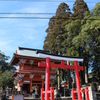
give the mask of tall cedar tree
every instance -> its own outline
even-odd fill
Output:
[[[70,17],[71,13],[68,5],[64,3],[61,3],[58,7],[57,12],[56,10],[56,15],[52,17],[49,21],[49,26],[46,31],[47,33],[47,37],[46,35],[43,48],[44,50],[48,50],[51,52],[49,53],[56,54],[58,55],[58,54],[62,55],[63,54],[62,49],[62,45],[61,45],[64,39],[64,35],[65,31],[64,29],[66,20]]]
[[[79,19],[84,18],[84,14],[86,11],[90,11],[89,10],[86,3],[85,4],[84,0],[76,0],[73,6],[73,13],[74,11],[73,16],[75,18],[79,18],[77,19],[81,18]]]
[[[73,6],[73,16],[75,19],[83,19],[84,18],[84,14],[86,11],[89,11],[87,4],[84,2],[84,0],[76,0]],[[81,74],[81,80],[83,85],[84,84],[84,81],[85,81],[85,83],[88,83],[88,59],[87,59],[87,56],[86,56],[84,54],[85,58],[84,58],[84,62],[83,63],[84,64],[84,71],[80,71],[80,74]],[[83,47],[80,46],[77,48],[79,53],[79,56],[82,56],[81,52],[84,51],[84,50],[81,49],[84,49]],[[76,29],[81,29],[81,26]],[[84,73],[85,73],[85,78],[84,78]],[[78,33],[77,35],[79,34],[79,32],[75,32]],[[81,21],[80,21],[81,22]],[[85,79],[85,80],[84,80]]]
[[[85,18],[89,20],[86,20],[86,24],[84,26],[83,24],[82,30],[80,34],[83,35],[83,38],[85,42],[86,46],[87,47],[84,47],[87,53],[88,52],[89,52],[87,57],[88,57],[90,63],[92,68],[93,74],[94,77],[95,75],[98,79],[100,83],[100,77],[99,79],[100,71],[100,1],[99,4],[98,2],[92,10],[91,10],[89,14],[87,14]],[[88,64],[89,66],[89,63]]]
[[[52,17],[49,21],[49,27],[46,29],[47,35],[45,38],[43,49],[45,50],[49,50],[50,52],[50,53],[58,55],[63,55],[64,54],[63,49],[63,45],[62,44],[64,40],[65,36],[64,38],[65,30],[65,26],[66,22],[69,18],[71,15],[71,13],[68,5],[64,3],[61,3],[58,7],[56,13],[56,15]]]
[[[66,34],[65,34],[67,38],[64,40],[63,44],[65,46],[66,49],[65,49],[65,54],[66,56],[79,56],[79,52],[78,49],[75,47],[75,45],[73,45],[72,41],[74,37],[76,37],[79,33],[81,31],[80,25],[81,26],[81,21],[80,20],[76,20],[74,21],[73,20],[71,21],[69,20],[69,22],[68,21],[66,25],[65,28],[67,32],[66,32]],[[73,87],[75,86],[74,71],[73,71],[73,84],[72,83]],[[69,22],[70,22],[70,23]],[[73,64],[73,63],[72,63]]]
[[[54,53],[55,51],[55,43],[54,45],[56,36],[55,33],[54,35],[53,32],[55,24],[55,16],[51,17],[53,18],[50,18],[49,22],[49,26],[46,30],[47,36],[45,38],[43,48],[45,50],[50,51],[50,53],[56,54]],[[52,33],[53,35],[52,37]]]
[[[83,65],[84,63],[85,75],[85,81],[87,84],[88,78],[88,69],[89,63],[93,69],[93,73],[95,77],[96,75],[100,81],[99,74],[100,76],[100,61],[99,63],[100,57],[100,20],[99,22],[100,18],[100,3],[98,3],[90,12],[90,13],[88,12],[86,13],[84,18],[82,22],[81,20],[82,25],[81,30],[78,36],[76,36],[73,40],[74,45],[76,45],[76,47],[82,47],[83,50],[81,51],[83,51],[82,54],[84,57],[84,61]]]

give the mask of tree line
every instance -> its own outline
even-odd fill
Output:
[[[14,66],[10,65],[9,64],[7,61],[9,58],[9,56],[6,56],[4,53],[0,51],[0,88],[1,86],[4,90],[8,85],[9,88],[13,88],[14,85],[14,81],[12,77],[13,72],[16,70]]]
[[[88,71],[91,69],[93,76],[95,76],[98,80],[100,82],[100,43],[100,2],[98,2],[92,10],[89,10],[88,5],[83,1],[85,0],[76,0],[74,4],[73,3],[73,7],[72,12],[68,6],[69,5],[63,2],[57,8],[55,16],[52,16],[50,19],[48,24],[48,28],[46,30],[47,35],[46,36],[44,42],[43,49],[46,50],[50,51],[50,53],[57,55],[72,56],[81,57],[85,58],[84,59],[83,63],[79,63],[79,64],[84,66],[84,71],[80,71],[80,76],[81,84],[87,84],[88,82]],[[64,76],[64,70],[61,75]],[[62,76],[62,81],[64,79]],[[73,62],[70,63],[73,64]]]

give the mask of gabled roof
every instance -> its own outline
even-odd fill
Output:
[[[62,60],[69,61],[76,61],[83,62],[83,58],[82,57],[78,57],[64,56],[57,55],[51,54],[47,51],[37,49],[27,48],[22,47],[18,47],[17,51],[16,49],[16,54],[14,54],[12,59],[10,63],[11,64],[13,64],[14,66],[15,62],[17,63],[19,58],[25,58],[26,60],[26,58],[34,60],[32,59],[39,59],[37,60],[42,61],[43,59],[43,61],[48,57],[52,60],[50,61],[58,62]]]

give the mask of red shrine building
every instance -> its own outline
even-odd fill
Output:
[[[16,53],[14,53],[10,63],[12,65],[19,66],[19,67],[15,72],[13,75],[13,77],[17,82],[17,91],[26,91],[28,93],[32,93],[33,89],[33,87],[37,86],[38,88],[38,93],[42,92],[41,91],[41,87],[42,88],[45,82],[45,68],[43,67],[39,67],[38,64],[40,62],[46,62],[46,58],[50,58],[50,62],[54,64],[60,64],[61,62],[61,60],[68,61],[74,61],[76,60],[82,62],[83,60],[83,58],[76,57],[72,57],[60,56],[50,54],[48,51],[41,50],[28,48],[18,47],[18,50],[17,48]],[[51,69],[50,72],[50,85],[52,85],[52,80],[57,76],[56,71]]]

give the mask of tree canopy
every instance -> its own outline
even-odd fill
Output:
[[[88,69],[91,68],[94,73],[96,77],[99,77],[100,69],[100,32],[100,2],[96,4],[94,8],[90,11],[89,10],[87,4],[83,1],[85,0],[76,0],[73,6],[73,12],[71,12],[69,7],[67,4],[63,3],[60,4],[57,9],[56,14],[56,15],[52,17],[49,21],[49,25],[46,31],[47,33],[47,35],[44,41],[44,45],[43,47],[45,50],[49,50],[51,53],[60,55],[73,56],[82,56],[84,59],[83,65],[84,65],[84,74],[83,76],[85,80],[85,83],[88,83]]]
[[[83,1],[85,0],[76,0],[73,6],[73,16],[80,19],[83,18],[84,18],[84,13],[87,11],[89,11],[87,4]]]
[[[65,30],[64,30],[66,19],[68,19],[70,17],[71,13],[68,5],[64,3],[61,3],[58,7],[56,13],[56,15],[52,17],[49,21],[49,25],[47,29],[46,28],[47,36],[45,38],[44,42],[44,46],[42,47],[46,50],[48,50],[53,54],[60,54],[61,56],[62,52],[62,44],[64,37]]]
[[[9,58],[9,56],[7,56],[2,52],[0,50],[0,87],[3,87],[5,89],[6,86],[13,87],[13,82],[12,75],[15,70],[15,67],[14,66],[10,66],[8,62],[7,61]]]

